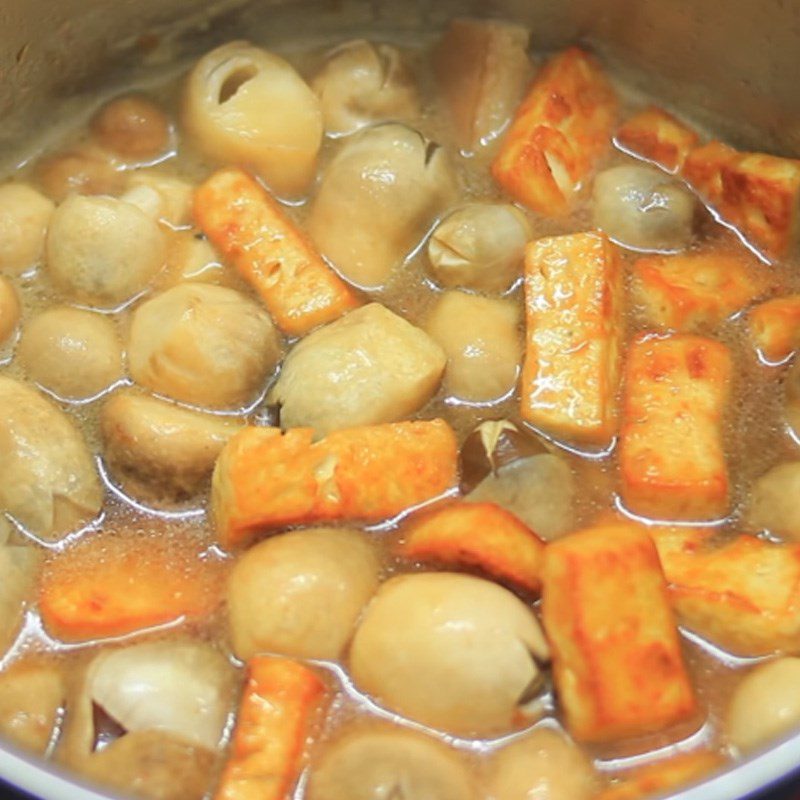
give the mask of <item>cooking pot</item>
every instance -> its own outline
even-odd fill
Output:
[[[0,0],[0,168],[9,169],[58,131],[51,121],[89,107],[121,85],[145,84],[164,73],[165,63],[180,69],[201,51],[229,38],[250,38],[279,51],[296,42],[321,43],[356,34],[419,42],[419,30],[436,32],[451,15],[497,16],[517,20],[530,26],[537,49],[557,48],[578,40],[588,42],[622,73],[632,87],[641,86],[736,145],[800,157],[800,93],[796,85],[800,63],[800,0],[477,0],[315,0],[221,0]],[[674,796],[675,800],[730,800],[754,796],[800,769],[800,737],[799,733],[767,751]],[[44,766],[9,747],[0,747],[0,779],[43,800],[99,800],[107,796],[65,776],[53,765]]]

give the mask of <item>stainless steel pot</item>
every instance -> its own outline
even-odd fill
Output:
[[[422,25],[433,33],[454,13],[513,18],[530,25],[537,47],[555,48],[577,40],[586,40],[622,69],[630,81],[675,104],[734,143],[800,157],[800,0],[481,0],[315,0],[58,0],[0,0],[0,167],[13,167],[38,138],[45,145],[51,120],[131,79],[143,83],[162,70],[158,57],[166,50],[180,64],[215,43],[236,36],[250,38],[281,50],[291,41],[326,41],[355,31],[415,40]],[[720,775],[674,796],[676,800],[732,800],[751,796],[800,769],[800,733]],[[43,766],[9,747],[0,749],[0,778],[44,800],[101,800],[106,796],[71,780],[51,765]]]

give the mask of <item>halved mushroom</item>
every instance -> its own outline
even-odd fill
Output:
[[[730,742],[744,754],[761,748],[800,725],[800,658],[783,657],[758,665],[739,683],[734,692],[728,709],[726,723],[726,735]]]
[[[272,537],[250,549],[241,557],[232,572],[228,584],[228,609],[233,648],[238,657],[246,659],[259,652],[272,652],[305,658],[334,659],[339,657],[349,638],[360,612],[378,587],[379,564],[375,551],[363,534],[352,530],[319,528],[292,532]]]
[[[153,391],[177,400],[208,408],[236,408],[250,402],[276,364],[280,354],[280,341],[269,315],[255,302],[240,292],[228,288],[193,282],[180,284],[146,301],[135,310],[131,321],[128,351],[130,373],[135,381]]]
[[[48,271],[54,283],[70,299],[103,308],[112,307],[127,301],[144,290],[164,264],[165,240],[158,223],[134,205],[112,197],[92,197],[73,195],[66,199],[54,213],[48,231],[46,246],[46,262]]]
[[[318,99],[290,64],[280,57],[243,41],[234,41],[218,47],[199,60],[188,77],[185,94],[183,119],[188,137],[208,156],[220,162],[253,168],[278,195],[298,195],[303,193],[313,177],[323,132],[322,116]]]
[[[312,427],[319,436],[341,428],[397,421],[419,410],[437,390],[445,364],[445,354],[432,338],[423,331],[378,303],[372,303],[353,311],[336,321],[314,331],[293,347],[285,361],[278,380],[270,393],[270,402],[281,405],[281,423],[283,427]]]
[[[774,535],[791,540],[800,540],[800,460],[778,464],[755,481],[750,493],[748,507],[745,514],[745,519],[748,525],[755,530],[762,529]]]
[[[206,796],[216,760],[216,752],[192,744],[179,737],[158,730],[150,730],[124,735],[73,766],[91,780],[107,787],[150,800],[203,800]]]
[[[455,573],[422,573],[397,576],[384,583],[364,613],[350,650],[351,673],[356,685],[390,709],[421,723],[452,733],[480,736],[510,731],[523,715],[523,707],[543,681],[539,664],[549,658],[548,646],[534,614],[511,592],[487,580]]]
[[[328,53],[325,62],[311,81],[311,87],[319,98],[326,132],[337,135],[349,134],[376,121],[412,119],[419,114],[419,103],[413,77],[400,52],[396,47],[386,44],[374,44],[362,39],[342,43]]]
[[[90,453],[78,429],[66,414],[32,388],[10,378],[0,377],[0,453],[0,508],[10,514],[31,533],[46,539],[53,539],[74,530],[87,522],[99,512],[103,498],[103,491]]]
[[[512,300],[482,297],[455,290],[442,293],[425,321],[425,330],[442,349],[447,357],[444,379],[445,390],[449,395],[465,402],[481,403],[497,401],[512,391],[517,381],[522,354],[522,344],[519,326],[521,311],[517,303]]]
[[[561,733],[549,728],[537,728],[530,733],[493,753],[489,762],[487,780],[490,796],[494,800],[588,800],[596,795],[598,781],[590,761],[583,752]]]
[[[324,749],[311,772],[307,792],[308,800],[450,800],[476,800],[477,791],[463,761],[456,751],[433,738],[409,729],[381,724],[369,726],[359,725],[349,727]]]
[[[644,166],[624,165],[608,169],[596,175],[593,194],[593,223],[617,243],[640,250],[672,251],[684,249],[691,242],[695,205],[693,194],[681,183],[657,168]]]
[[[58,668],[52,664],[25,659],[15,663],[0,674],[0,733],[17,745],[43,756],[53,740],[59,713],[63,707],[66,693],[63,676]]]
[[[501,293],[506,291],[521,277],[524,249],[531,236],[530,226],[523,212],[511,204],[471,203],[449,214],[434,230],[428,244],[428,256],[432,276],[441,286],[471,288],[479,291]]]
[[[364,288],[375,289],[385,284],[395,268],[418,246],[436,218],[455,200],[457,188],[456,176],[443,149],[406,126],[392,123],[374,126],[347,140],[326,169],[308,218],[308,230],[316,245],[350,281]]]
[[[14,642],[20,632],[29,603],[29,599],[34,590],[40,561],[39,551],[30,546],[22,546],[5,543],[0,546],[0,656],[4,654]]]
[[[226,442],[243,424],[243,420],[204,413],[181,407],[167,401],[128,391],[122,391],[114,394],[103,406],[100,417],[100,426],[105,448],[104,456],[113,476],[122,483],[123,488],[137,498],[159,501],[183,499],[195,493],[210,476],[216,459]]]
[[[513,513],[544,539],[555,538],[569,531],[574,523],[575,480],[569,465],[532,434],[525,432],[508,420],[491,420],[481,424],[466,439],[461,453],[462,465],[462,489],[467,492],[465,500],[476,502],[493,502]]]
[[[474,150],[493,141],[509,120],[523,93],[531,68],[527,53],[529,34],[526,29],[518,25],[490,20],[459,18],[451,20],[434,53],[434,68],[441,92],[452,116],[457,142],[463,149]]]
[[[5,183],[0,188],[0,270],[13,274],[18,274],[38,264],[42,259],[48,225],[55,209],[54,203],[32,187],[23,183]]]
[[[160,731],[171,734],[194,746],[215,750],[221,741],[233,698],[233,670],[225,658],[207,643],[184,641],[150,641],[117,649],[103,650],[91,663],[85,678],[85,697],[99,707],[127,733]]]

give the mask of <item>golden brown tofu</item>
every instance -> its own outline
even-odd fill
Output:
[[[800,344],[800,293],[770,300],[756,306],[747,315],[748,329],[752,340],[762,359],[771,364],[778,364],[789,358]]]
[[[619,147],[633,154],[656,164],[669,172],[674,173],[680,170],[689,152],[698,142],[699,138],[696,132],[659,107],[650,106],[627,120],[621,125],[615,137],[615,141]]]
[[[577,740],[600,742],[657,731],[694,715],[696,706],[692,688],[685,668],[678,635],[656,549],[645,531],[629,523],[605,524],[578,532],[546,546],[543,576],[543,623],[552,648],[555,685],[571,735]]]
[[[709,204],[716,206],[721,199],[723,190],[722,181],[722,168],[736,159],[737,151],[721,142],[717,141],[712,141],[706,144],[691,150],[686,157],[683,167],[682,175]]]
[[[616,247],[601,233],[582,233],[542,239],[530,244],[526,250],[525,273],[526,346],[521,387],[521,410],[525,420],[559,437],[597,444],[607,444],[616,432],[617,419],[616,398],[620,374],[620,355],[623,327],[622,273]]]
[[[594,800],[635,800],[700,780],[719,769],[724,762],[723,758],[717,753],[705,749],[701,749],[657,761],[625,773],[615,784],[599,794]]]
[[[718,547],[708,543],[714,534],[706,529],[655,527],[649,531],[655,543],[670,590],[670,598],[681,624],[717,645],[739,656],[762,656],[778,651],[797,652],[800,648],[800,545],[778,544],[747,535],[739,536],[729,543]]]
[[[541,70],[516,113],[492,166],[492,174],[499,185],[516,200],[545,216],[560,216],[568,212],[574,192],[591,171],[602,153],[609,147],[617,110],[617,99],[613,88],[596,60],[580,48],[571,47],[548,61]]]
[[[245,427],[229,441],[217,460],[212,481],[212,512],[220,540],[226,547],[246,543],[262,530],[316,522],[363,519],[373,521],[389,518],[439,496],[456,485],[458,449],[454,433],[444,420],[425,420],[356,427],[333,432],[319,441],[312,442],[313,432],[310,428],[293,428],[286,432],[267,427]]]
[[[721,422],[729,394],[732,369],[731,357],[727,346],[710,339],[689,335],[662,336],[645,334],[634,339],[628,351],[623,394],[623,419],[620,438],[621,495],[625,506],[634,513],[657,519],[673,520],[707,520],[725,517],[729,508],[729,481],[721,434]]]
[[[796,246],[800,227],[800,160],[784,158],[761,153],[741,153],[713,142],[691,153],[684,166],[684,175],[705,198],[724,220],[734,226],[754,245],[767,256],[780,258],[790,254]]]
[[[712,327],[743,308],[763,291],[763,284],[752,273],[752,266],[745,257],[713,252],[691,253],[672,256],[652,256],[639,259],[633,267],[636,299],[644,308],[648,323],[660,329],[670,329],[683,332]]]

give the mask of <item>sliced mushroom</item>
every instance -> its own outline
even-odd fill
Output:
[[[379,288],[388,281],[393,271],[420,243],[435,220],[456,198],[457,180],[445,151],[410,128],[397,124],[382,124],[367,129],[347,140],[327,167],[312,205],[308,222],[309,233],[318,247],[351,282],[368,289]]]
[[[503,293],[521,277],[524,249],[531,236],[530,226],[523,212],[511,204],[471,203],[450,214],[434,229],[428,244],[428,257],[431,273],[435,281],[444,287],[461,287],[487,292]]]
[[[221,654],[208,644],[188,641],[152,641],[102,652],[94,659],[86,675],[85,692],[92,702],[101,708],[127,732],[163,731],[195,746],[215,750],[220,743],[232,702],[233,680],[232,668]]]
[[[521,97],[532,69],[527,54],[529,32],[519,25],[495,21],[460,18],[451,20],[434,53],[434,69],[439,86],[452,118],[456,139],[460,147],[472,151],[493,141],[507,124]]]
[[[351,312],[342,318],[309,334],[293,348],[285,360],[280,376],[269,396],[270,402],[281,406],[281,424],[284,428],[311,426],[319,436],[341,428],[397,421],[419,410],[436,391],[445,366],[445,356],[440,347],[424,332],[378,303],[372,303]]]
[[[749,496],[749,501],[745,516],[746,523],[755,530],[762,529],[781,537],[792,540],[800,540],[800,461],[781,463],[769,470],[754,483]]]
[[[457,752],[435,739],[412,730],[381,724],[369,726],[352,726],[337,735],[336,739],[324,749],[311,771],[307,793],[308,800],[435,800],[475,800],[477,792],[474,782]]]
[[[30,532],[45,539],[55,539],[82,526],[98,513],[102,505],[103,491],[90,453],[78,429],[63,412],[33,389],[10,378],[0,377],[0,453],[0,507],[9,513]]]
[[[489,581],[462,574],[444,573],[399,575],[384,583],[366,610],[354,637],[350,653],[351,674],[357,686],[393,711],[434,728],[463,735],[480,736],[510,731],[522,714],[521,703],[529,701],[528,688],[539,681],[540,663],[549,659],[549,649],[534,614],[510,592]]]
[[[246,552],[233,569],[228,585],[228,612],[234,651],[240,658],[247,659],[259,652],[273,652],[304,658],[337,659],[349,639],[359,614],[378,587],[379,563],[374,549],[362,534],[353,530],[319,528],[292,532],[269,538]]]
[[[349,134],[376,121],[412,119],[419,114],[419,103],[413,77],[400,52],[396,47],[386,44],[374,44],[362,39],[342,43],[328,53],[325,62],[311,81],[311,87],[319,98],[326,132],[338,135]]]
[[[317,155],[323,135],[322,115],[317,97],[290,64],[280,57],[243,41],[234,41],[217,48],[200,59],[191,72],[186,85],[183,118],[188,137],[208,156],[220,162],[252,168],[280,195],[299,195],[305,191],[314,175]]]
[[[653,167],[625,165],[608,169],[598,174],[595,179],[593,195],[593,224],[619,244],[640,250],[672,251],[684,249],[691,242],[695,204],[693,196],[685,186],[674,178]]]

